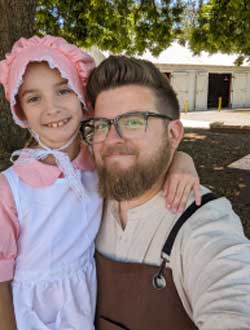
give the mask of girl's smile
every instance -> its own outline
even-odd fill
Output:
[[[61,120],[48,123],[49,124],[46,124],[44,125],[50,128],[58,128],[64,126],[69,122],[71,118],[68,118]]]

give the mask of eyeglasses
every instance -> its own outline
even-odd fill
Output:
[[[129,112],[119,115],[112,119],[100,117],[88,119],[83,121],[80,129],[83,136],[86,141],[89,145],[96,144],[104,142],[107,137],[109,132],[112,125],[114,126],[118,135],[122,138],[135,139],[140,137],[147,131],[149,118],[156,118],[164,120],[173,120],[172,118],[166,115],[161,114],[153,112],[140,112],[136,111],[134,112]]]

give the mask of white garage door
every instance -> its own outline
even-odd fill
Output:
[[[185,72],[174,72],[171,80],[171,84],[177,94],[178,99],[180,104],[180,108],[182,112],[183,110],[185,101],[188,100],[188,85],[189,73]]]
[[[243,107],[247,106],[248,101],[248,97],[247,93],[248,89],[248,74],[246,73],[235,73],[232,80],[232,107],[234,108],[239,107]]]
[[[196,76],[195,96],[195,110],[207,110],[207,106],[208,90],[208,72],[198,72]]]

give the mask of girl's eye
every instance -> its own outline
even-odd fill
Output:
[[[27,103],[34,103],[39,101],[40,99],[40,97],[38,96],[31,96],[33,97],[29,97],[27,100]]]
[[[59,95],[66,95],[72,92],[71,89],[67,88],[62,88],[64,89],[60,89],[58,92]]]

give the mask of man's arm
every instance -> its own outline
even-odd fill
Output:
[[[14,312],[14,308],[12,299],[11,282],[3,282],[1,283],[0,284],[0,330],[16,330],[16,324]]]
[[[185,301],[185,297],[187,297],[185,306],[191,306],[190,313],[193,320],[200,330],[245,330],[250,329],[250,243],[243,233],[242,226],[239,219],[232,210],[229,202],[226,199],[222,198],[209,203],[194,214],[187,222],[180,241],[181,250],[179,262],[180,268],[182,273],[181,280],[178,284],[181,298]]]

